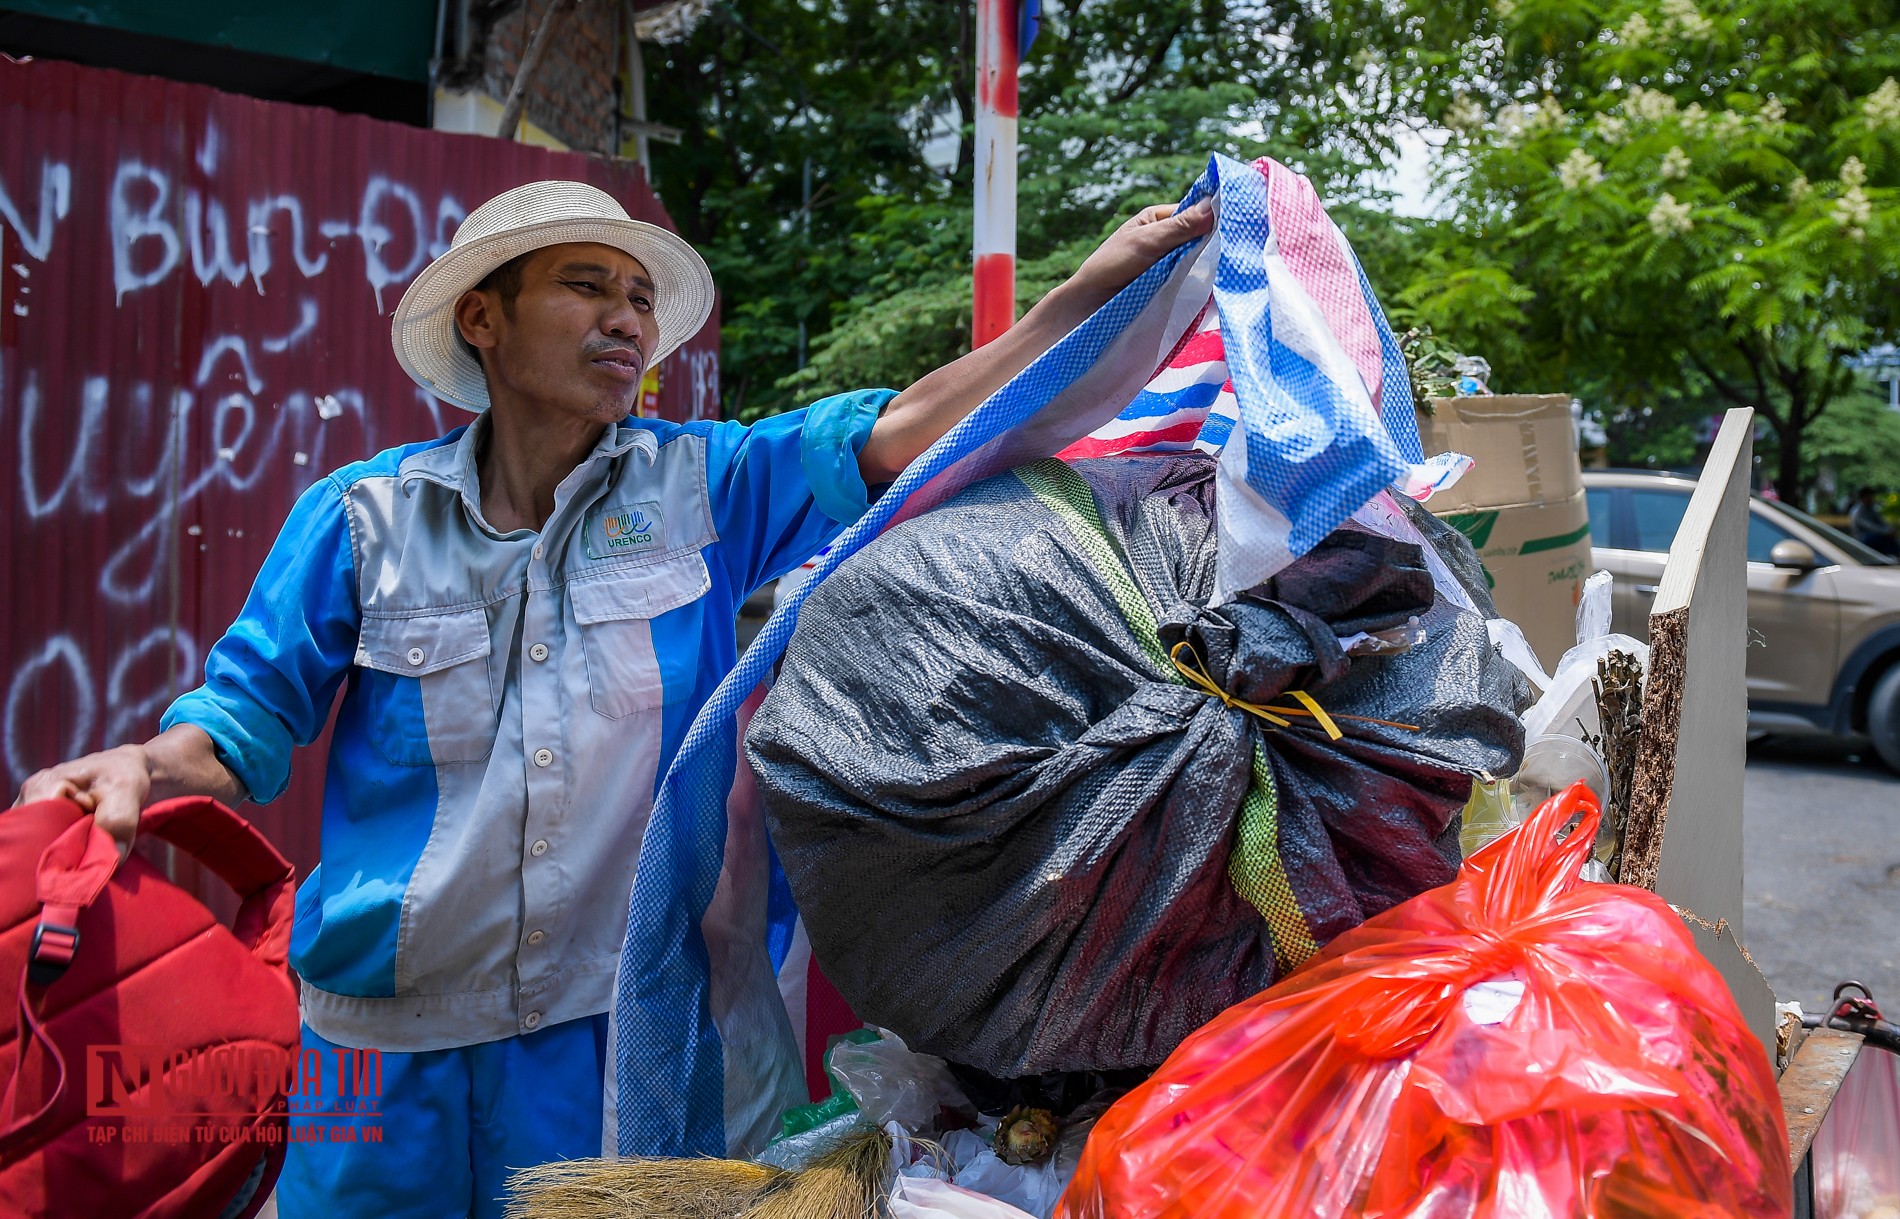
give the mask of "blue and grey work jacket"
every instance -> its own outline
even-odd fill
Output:
[[[296,502],[237,621],[208,654],[204,685],[175,701],[162,724],[197,724],[257,801],[270,801],[286,789],[292,747],[317,737],[340,685],[345,688],[329,756],[318,867],[300,887],[290,959],[303,980],[303,1019],[328,1041],[416,1052],[494,1040],[608,1010],[638,850],[657,784],[696,711],[736,660],[734,613],[749,591],[803,562],[867,509],[856,457],[891,391],[858,391],[753,426],[632,420],[608,431],[560,486],[544,529],[500,532],[484,519],[475,460],[488,417],[436,441],[392,449],[321,479]]]

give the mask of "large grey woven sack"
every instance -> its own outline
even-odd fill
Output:
[[[1490,599],[1467,542],[1422,511],[1412,513],[1481,613],[1438,597],[1420,549],[1350,525],[1263,587],[1216,611],[1205,608],[1214,572],[1213,459],[1189,454],[1043,463],[980,483],[931,513],[898,526],[841,566],[805,605],[778,679],[746,739],[773,837],[821,967],[862,1019],[893,1029],[915,1048],[1001,1076],[1156,1065],[1198,1025],[1269,984],[1340,932],[1454,875],[1458,821],[1474,773],[1510,774],[1521,755],[1526,682],[1489,644]],[[1348,657],[1339,638],[1398,627],[1416,616],[1426,638],[1399,655]],[[1270,709],[1283,728],[1189,684],[1174,660],[1196,667],[1231,697]],[[1344,737],[1331,740],[1307,708],[1328,712]]]

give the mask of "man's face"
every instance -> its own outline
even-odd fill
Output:
[[[634,407],[642,377],[659,339],[653,313],[654,287],[642,265],[622,251],[600,244],[572,243],[547,247],[530,255],[521,269],[519,292],[509,309],[498,291],[470,291],[457,305],[457,320],[466,339],[481,350],[492,402],[525,405],[539,414],[563,416],[590,422],[614,423],[628,416]]]

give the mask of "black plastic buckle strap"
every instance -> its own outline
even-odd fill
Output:
[[[79,940],[78,928],[42,922],[36,926],[32,939],[27,968],[27,980],[33,985],[42,987],[51,985],[64,975],[72,963]]]

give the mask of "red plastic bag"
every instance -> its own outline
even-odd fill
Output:
[[[1337,939],[1301,971],[1218,1017],[1183,1043],[1152,1079],[1117,1103],[1094,1129],[1057,1215],[1063,1219],[1273,1218],[1529,1219],[1550,1216],[1782,1219],[1793,1207],[1785,1125],[1766,1050],[1747,1030],[1727,988],[1668,905],[1647,890],[1578,881],[1600,818],[1594,799],[1581,784],[1547,802],[1525,824],[1469,858],[1454,882],[1401,904]],[[1579,812],[1582,823],[1559,844],[1556,835]]]

